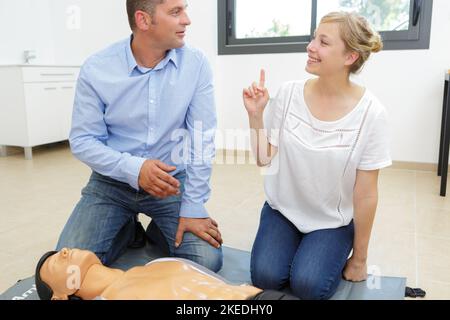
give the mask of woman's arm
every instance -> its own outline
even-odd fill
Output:
[[[253,153],[256,158],[257,165],[261,167],[269,165],[276,154],[278,150],[278,148],[270,144],[264,129],[264,126],[262,116],[253,116],[249,115],[249,123],[251,131],[251,145]]]
[[[353,200],[354,206],[354,228],[355,232],[354,236],[353,253],[351,257],[348,261],[343,274],[345,279],[351,281],[364,281],[367,277],[367,263],[368,249],[370,237],[378,201],[378,180],[379,170],[367,171],[357,170],[356,183],[355,183]]]
[[[269,100],[269,95],[268,91],[265,87],[265,71],[261,70],[259,86],[255,82],[248,88],[243,90],[243,98],[245,107],[248,113],[251,133],[251,146],[257,162],[257,165],[261,167],[270,164],[278,149],[269,143],[264,129],[263,116],[264,110]]]

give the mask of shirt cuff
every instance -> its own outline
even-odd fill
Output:
[[[363,171],[368,171],[379,170],[388,167],[392,165],[392,161],[390,160],[386,160],[384,161],[376,164],[368,165],[361,165],[356,169]]]
[[[128,184],[132,187],[137,190],[139,190],[139,183],[138,183],[140,171],[143,164],[146,160],[147,159],[143,158],[131,156],[126,161],[126,172],[125,172]]]
[[[272,146],[277,147],[278,147],[279,144],[278,137],[272,136],[273,135],[268,135],[268,141]]]
[[[181,217],[188,218],[207,218],[210,216],[209,215],[205,208],[203,204],[189,202],[182,200],[181,205],[179,216]]]

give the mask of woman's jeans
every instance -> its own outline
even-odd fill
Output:
[[[216,249],[208,243],[189,232],[185,232],[180,246],[175,248],[175,237],[179,221],[179,212],[181,204],[181,198],[184,190],[185,170],[174,176],[180,183],[180,189],[181,195],[162,199],[154,197],[143,190],[137,191],[127,184],[93,172],[87,185],[82,191],[82,196],[65,226],[57,245],[57,251],[65,247],[84,249],[93,251],[105,265],[110,265],[125,251],[127,247],[134,239],[136,217],[138,213],[143,213],[151,217],[157,228],[153,228],[162,233],[169,249],[169,255],[189,259],[216,272],[221,268],[223,258],[221,249]]]
[[[271,208],[266,201],[261,213],[260,224],[251,254],[251,274],[253,285],[265,289],[281,290],[289,286],[294,295],[302,299],[329,299],[335,292],[342,277],[342,272],[353,246],[354,229],[353,221],[347,226],[334,229],[320,230],[305,234],[301,233],[297,228],[278,211]]]

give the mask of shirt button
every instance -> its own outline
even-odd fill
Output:
[[[153,104],[154,102],[154,100],[149,100],[151,101],[149,102]]]

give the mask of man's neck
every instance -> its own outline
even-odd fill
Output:
[[[140,34],[136,33],[138,34],[133,34],[133,39],[131,45],[131,49],[135,59],[138,65],[143,67],[150,68],[154,68],[158,63],[164,59],[167,53],[167,50],[156,47],[152,45],[151,41],[150,41]]]
[[[101,296],[104,291],[124,274],[123,270],[109,268],[104,266],[100,264],[95,264],[90,267],[84,278],[80,288],[76,293],[76,295],[84,300],[91,300]]]

